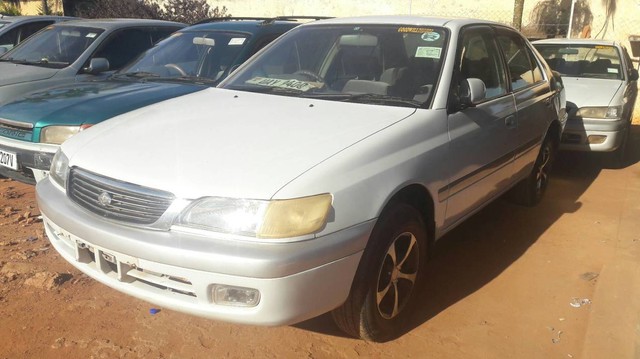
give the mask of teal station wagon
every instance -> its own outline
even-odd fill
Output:
[[[175,33],[106,80],[77,83],[35,92],[0,108],[0,174],[23,182],[34,183],[46,176],[54,154],[61,143],[73,135],[97,123],[126,112],[161,101],[202,90],[216,85],[241,63],[283,33],[300,24],[295,17],[282,17],[269,19],[241,18],[211,19]]]

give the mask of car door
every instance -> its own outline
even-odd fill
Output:
[[[530,171],[530,165],[535,161],[542,138],[540,134],[546,133],[546,128],[551,120],[558,116],[554,106],[554,97],[555,92],[550,89],[549,79],[545,78],[540,59],[535,56],[528,43],[521,35],[514,31],[506,28],[497,28],[497,39],[504,54],[507,65],[511,89],[514,95],[516,110],[517,140],[519,144],[514,162],[514,169],[516,176],[520,177],[523,173]]]
[[[445,192],[440,194],[440,200],[447,199],[447,205],[445,226],[450,226],[501,193],[502,189],[507,187],[512,176],[514,151],[517,146],[517,130],[515,120],[515,104],[512,94],[508,91],[506,71],[492,28],[488,26],[474,26],[463,29],[458,42],[455,66],[450,94],[448,122],[450,139],[450,182]],[[478,105],[467,107],[461,106],[457,99],[461,84],[468,78],[480,78],[486,85],[486,98]]]

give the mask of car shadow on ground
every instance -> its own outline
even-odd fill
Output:
[[[498,200],[489,205],[439,240],[434,249],[434,256],[428,266],[427,279],[420,289],[424,304],[416,312],[411,323],[406,327],[409,331],[423,324],[431,318],[484,286],[495,278],[526,252],[531,245],[564,214],[577,212],[581,206],[580,197],[587,190],[603,169],[614,168],[608,161],[607,156],[595,156],[590,153],[560,152],[555,163],[551,181],[546,194],[541,203],[532,208],[518,206],[510,203],[506,200]],[[337,336],[345,336],[334,324],[329,313],[295,325],[301,329]],[[626,167],[640,161],[640,125],[635,125],[628,143]]]

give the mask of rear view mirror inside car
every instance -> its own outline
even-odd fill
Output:
[[[574,55],[579,53],[579,50],[574,48],[563,48],[558,50],[558,53],[563,54],[572,54]]]
[[[215,40],[211,38],[199,37],[194,37],[193,40],[193,44],[198,45],[203,45],[212,47],[215,46]]]
[[[376,36],[364,34],[350,34],[346,35],[342,35],[340,38],[340,46],[363,46],[372,47],[377,46],[378,42],[378,38]]]

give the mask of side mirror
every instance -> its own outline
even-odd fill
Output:
[[[630,81],[637,81],[639,78],[639,73],[637,69],[632,69],[631,72],[630,77]]]
[[[473,107],[483,101],[486,97],[486,86],[484,82],[480,79],[476,78],[468,78],[461,83],[460,89],[460,93],[459,97],[462,105],[468,107]]]
[[[90,61],[89,66],[83,69],[85,73],[94,74],[98,74],[102,72],[108,71],[110,66],[109,61],[105,58],[92,58]]]
[[[2,55],[7,52],[8,52],[8,49],[6,47],[2,46],[0,46],[0,55]]]

